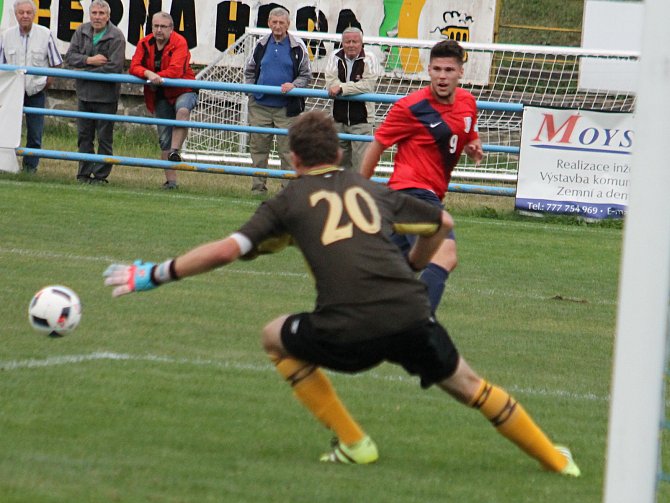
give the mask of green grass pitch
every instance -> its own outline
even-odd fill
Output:
[[[602,494],[609,390],[621,238],[621,229],[455,214],[461,263],[450,279],[439,315],[468,361],[486,377],[510,390],[554,439],[571,447],[584,476],[572,481],[546,472],[497,434],[479,413],[461,406],[437,390],[420,391],[418,383],[394,366],[385,365],[359,376],[331,375],[340,395],[380,447],[381,461],[372,467],[322,466],[317,460],[331,436],[300,407],[260,350],[259,333],[264,323],[277,315],[312,308],[314,288],[300,255],[294,250],[242,263],[143,294],[112,300],[100,273],[113,261],[161,260],[234,231],[251,213],[259,201],[231,191],[163,193],[154,184],[93,187],[15,176],[0,177],[0,327],[0,499],[4,502],[91,502],[95,501],[228,502],[427,502],[442,501],[491,503],[598,502]],[[54,340],[32,331],[27,320],[27,305],[33,293],[46,284],[66,284],[79,294],[84,304],[82,322],[73,334]]]

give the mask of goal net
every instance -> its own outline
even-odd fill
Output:
[[[604,89],[600,82],[615,74],[623,80],[634,74],[638,56],[632,52],[606,52],[571,48],[464,43],[467,55],[462,87],[472,92],[478,101],[485,102],[606,111],[627,112],[634,110],[636,96],[632,91]],[[452,178],[503,182],[516,180],[522,115],[521,110],[512,111],[480,106],[478,124],[483,143],[491,147],[481,165],[475,166],[464,156]],[[428,84],[429,80],[426,70],[430,48],[436,40],[416,40],[392,38],[365,37],[365,47],[376,54],[385,73],[377,82],[376,95],[405,95]],[[247,145],[249,132],[193,128],[189,135],[184,157],[192,160],[252,167]],[[241,38],[198,74],[197,78],[209,82],[244,83],[244,66],[260,37],[270,32],[266,29],[250,28]],[[192,116],[193,121],[239,126],[247,124],[247,98],[246,93],[203,89],[200,93],[200,104]],[[313,80],[310,88],[325,91],[323,71],[329,54],[338,47],[340,35],[314,32],[292,32],[306,41],[312,60]],[[331,109],[331,100],[325,97],[308,97],[305,109]],[[391,105],[387,103],[377,103],[375,107],[374,127],[382,121]],[[377,175],[391,172],[392,151],[382,159]],[[277,167],[279,163],[275,146],[270,161],[270,167]]]

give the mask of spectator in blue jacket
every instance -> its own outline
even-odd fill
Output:
[[[288,128],[305,107],[305,100],[301,97],[285,96],[291,89],[306,87],[312,79],[311,68],[307,48],[302,40],[289,34],[290,19],[288,11],[280,6],[269,11],[268,25],[272,33],[261,38],[255,48],[245,67],[245,83],[281,87],[281,95],[257,93],[252,93],[249,98],[248,111],[249,126],[276,128]],[[273,134],[252,133],[249,143],[251,156],[254,167],[268,169],[268,159],[272,148]],[[281,169],[292,170],[287,135],[277,135],[277,149],[281,162]],[[266,177],[253,177],[252,191],[255,195],[267,193]]]

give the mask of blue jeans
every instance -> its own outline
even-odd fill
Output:
[[[26,148],[33,148],[40,149],[42,144],[42,139],[44,127],[44,116],[31,114],[26,114],[26,125],[27,135]],[[41,91],[32,96],[24,95],[24,107],[44,108],[46,101],[46,93]],[[39,157],[29,156],[24,156],[22,162],[23,170],[27,172],[35,172],[39,163]]]

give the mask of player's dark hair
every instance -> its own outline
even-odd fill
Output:
[[[310,111],[300,115],[296,121],[289,127],[289,144],[290,150],[300,157],[305,167],[311,167],[330,163],[334,164],[338,161],[339,141],[332,117],[321,111]]]
[[[439,42],[432,47],[430,53],[430,62],[435,58],[442,58],[449,57],[454,58],[461,64],[463,64],[465,57],[465,51],[456,40],[447,39]]]

